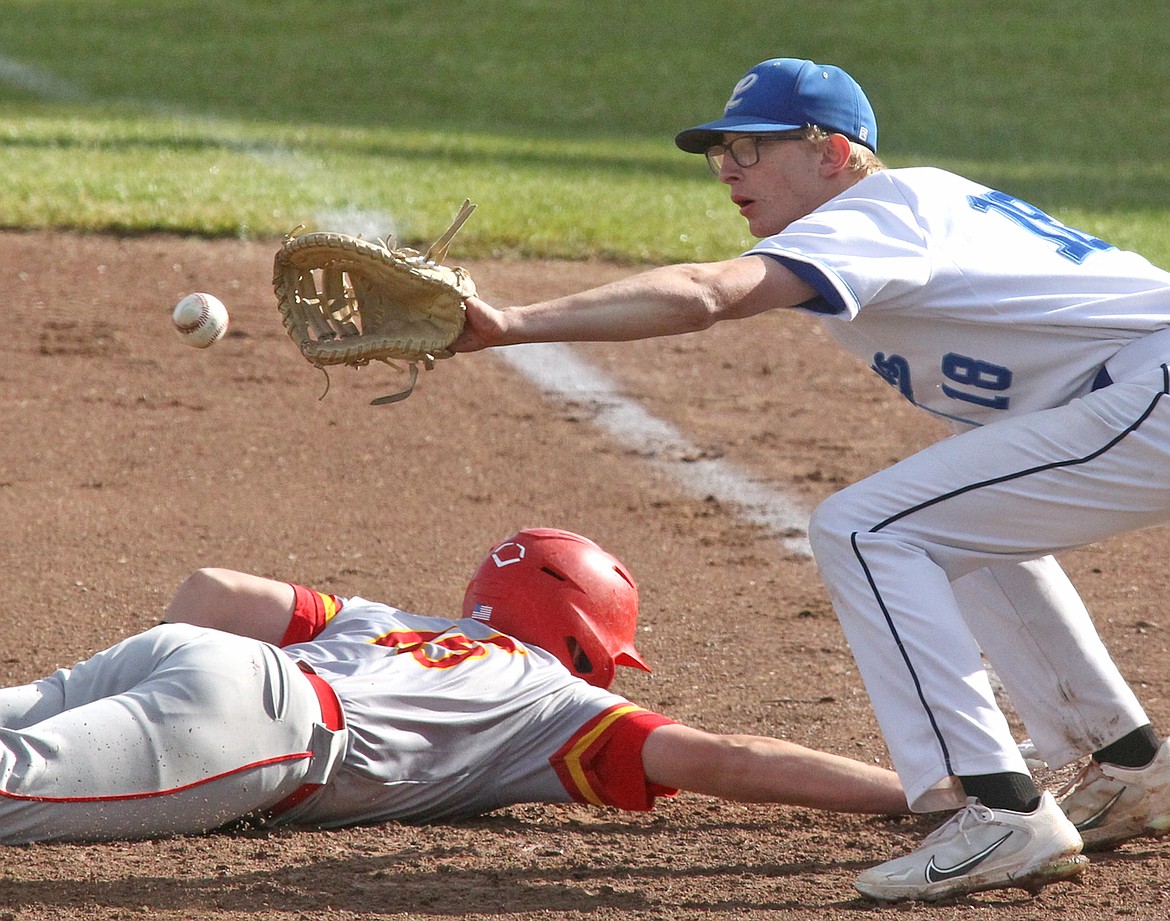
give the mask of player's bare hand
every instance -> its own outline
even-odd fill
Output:
[[[504,340],[505,323],[503,311],[496,309],[475,295],[464,299],[465,315],[465,324],[460,334],[449,347],[450,352],[471,352],[503,344]]]

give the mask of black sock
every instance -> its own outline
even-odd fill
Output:
[[[1123,767],[1138,768],[1148,765],[1154,758],[1161,744],[1150,723],[1136,729],[1094,753],[1092,757],[1096,762],[1105,762]]]
[[[1040,792],[1031,776],[1024,774],[1005,772],[991,774],[959,776],[965,794],[975,797],[984,805],[993,809],[1004,809],[1019,812],[1032,812],[1040,801]]]

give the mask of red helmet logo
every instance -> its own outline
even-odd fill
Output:
[[[493,548],[475,572],[468,586],[463,603],[463,617],[472,617],[528,644],[538,646],[555,655],[573,674],[598,687],[610,687],[617,664],[650,670],[634,647],[638,602],[636,583],[622,563],[586,537],[557,528],[524,529]]]
[[[491,552],[490,557],[497,567],[502,567],[520,562],[526,554],[526,549],[524,545],[513,540],[509,540],[499,545]]]

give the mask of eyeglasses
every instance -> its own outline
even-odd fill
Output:
[[[737,165],[743,169],[756,165],[760,158],[760,142],[781,141],[797,141],[805,139],[805,134],[799,135],[742,135],[727,143],[712,145],[706,152],[707,162],[713,174],[718,176],[721,172],[725,156],[729,154]]]

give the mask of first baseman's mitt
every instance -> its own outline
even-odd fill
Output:
[[[342,364],[359,367],[377,359],[401,370],[392,360],[401,360],[409,364],[410,382],[406,390],[371,401],[374,405],[396,402],[410,396],[417,378],[419,361],[430,370],[436,358],[451,357],[446,349],[462,330],[464,320],[463,299],[475,293],[475,285],[465,269],[443,265],[449,242],[476,207],[466,200],[449,229],[423,254],[408,248],[391,248],[390,241],[372,242],[337,232],[316,232],[287,236],[275,257],[273,284],[286,331],[308,361],[327,375],[324,366]]]

